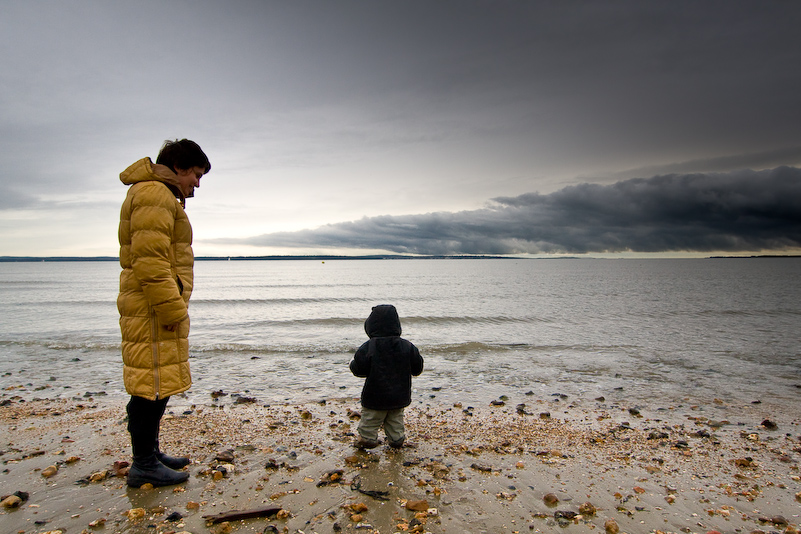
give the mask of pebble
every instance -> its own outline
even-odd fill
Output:
[[[766,429],[771,431],[776,430],[778,429],[778,425],[772,421],[768,419],[766,419],[762,421],[761,426],[762,426]]]
[[[427,500],[410,500],[406,502],[405,507],[406,509],[414,511],[427,511],[429,507],[429,504]]]
[[[554,518],[557,519],[562,519],[571,520],[575,519],[578,514],[576,512],[570,511],[558,511],[554,512]]]
[[[234,460],[234,451],[231,449],[226,449],[228,450],[221,451],[216,454],[215,459],[216,461],[231,464]]]
[[[145,508],[133,508],[123,512],[123,515],[126,515],[127,518],[132,521],[137,520],[143,518],[146,514]]]
[[[54,475],[58,473],[58,468],[56,465],[52,465],[42,470],[41,475],[45,478],[50,478],[54,476]]]
[[[5,508],[9,508],[9,509],[18,507],[22,504],[22,500],[19,496],[15,495],[11,495],[4,499],[1,504]]]

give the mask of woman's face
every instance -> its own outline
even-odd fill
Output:
[[[180,188],[185,197],[192,197],[194,189],[200,187],[200,180],[204,174],[204,168],[197,166],[187,169],[176,169],[176,173],[178,178]]]

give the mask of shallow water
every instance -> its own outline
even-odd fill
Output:
[[[541,397],[561,393],[571,396],[625,398],[632,402],[676,402],[688,397],[796,403],[801,395],[801,354],[797,346],[801,317],[800,258],[758,258],[750,259],[640,260],[367,260],[307,261],[197,261],[195,288],[190,305],[192,324],[190,346],[194,384],[187,401],[208,404],[212,390],[248,395],[265,402],[295,402],[358,395],[362,384],[346,368],[353,352],[366,338],[362,324],[374,304],[393,303],[401,315],[404,336],[416,344],[426,360],[425,372],[414,381],[415,402],[485,402],[503,395],[522,400],[527,392]],[[0,263],[0,388],[23,397],[77,397],[96,392],[123,398],[116,303],[119,267],[115,262]]]

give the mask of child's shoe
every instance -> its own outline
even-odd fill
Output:
[[[377,440],[371,440],[360,437],[356,442],[355,446],[360,449],[371,449],[376,447],[381,443]]]

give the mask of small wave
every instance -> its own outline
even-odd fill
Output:
[[[725,317],[766,317],[797,316],[801,315],[801,310],[776,308],[774,309],[762,309],[740,310],[733,309],[715,310],[702,310],[696,313],[698,316]]]
[[[539,317],[501,316],[413,316],[401,319],[403,323],[414,324],[426,324],[447,325],[452,324],[456,325],[465,324],[519,324],[542,323],[552,322],[551,320]]]
[[[192,354],[225,353],[232,353],[253,355],[260,354],[267,355],[286,354],[303,355],[311,357],[315,355],[320,355],[341,354],[345,353],[350,354],[354,352],[356,347],[345,345],[327,345],[323,346],[294,344],[290,346],[286,345],[245,344],[235,343],[215,343],[211,344],[200,345],[196,344],[190,345],[190,357]]]
[[[120,351],[120,342],[96,341],[78,341],[48,340],[28,339],[26,340],[0,340],[0,346],[7,347],[22,347],[31,348],[40,347],[52,350],[79,351]]]
[[[192,299],[192,307],[203,305],[208,306],[227,305],[225,306],[238,305],[282,305],[305,304],[343,303],[362,302],[372,302],[372,299],[352,297],[302,297],[298,298],[281,298],[245,299]]]

